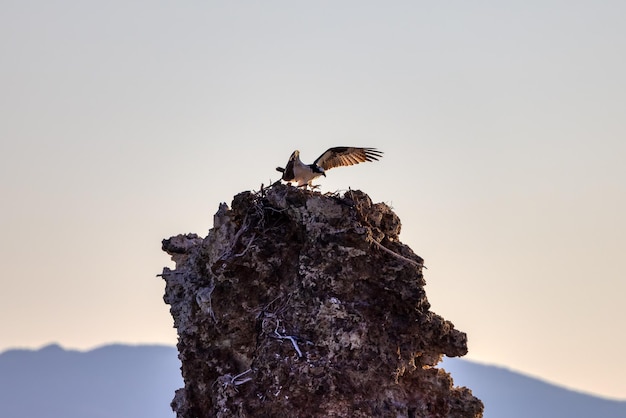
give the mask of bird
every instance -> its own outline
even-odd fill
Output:
[[[277,167],[276,170],[283,173],[282,180],[289,183],[293,182],[297,182],[297,187],[307,187],[316,188],[320,185],[313,186],[312,181],[321,176],[326,176],[326,170],[337,167],[354,165],[363,162],[379,161],[377,160],[382,157],[383,152],[379,151],[375,148],[369,148],[341,146],[339,147],[332,147],[327,150],[311,164],[304,164],[300,159],[300,154],[299,150],[295,150],[291,155],[285,168]]]

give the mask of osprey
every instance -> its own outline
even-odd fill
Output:
[[[298,187],[305,187],[309,186],[313,188],[312,181],[316,178],[322,176],[326,176],[325,171],[335,167],[355,165],[362,162],[375,161],[382,157],[382,152],[372,148],[346,147],[333,147],[326,151],[311,164],[304,164],[300,159],[300,152],[297,150],[292,153],[285,168],[277,167],[276,170],[283,173],[282,180],[288,182],[297,182]]]

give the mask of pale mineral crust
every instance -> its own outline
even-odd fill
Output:
[[[275,185],[259,192],[244,192],[236,195],[230,208],[223,203],[214,217],[214,226],[204,240],[195,234],[179,235],[163,241],[163,249],[173,257],[176,269],[165,268],[162,275],[166,282],[164,301],[169,305],[179,337],[178,347],[185,387],[177,391],[171,405],[179,418],[240,417],[482,417],[483,405],[467,388],[454,387],[449,373],[435,367],[443,356],[461,356],[467,353],[467,335],[455,329],[453,324],[432,312],[424,291],[423,260],[398,240],[401,221],[385,203],[374,204],[364,192],[350,190],[343,195],[326,195],[285,185]]]

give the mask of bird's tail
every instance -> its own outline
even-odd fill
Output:
[[[285,171],[285,169],[281,167],[276,167],[276,170],[282,173],[286,172]]]

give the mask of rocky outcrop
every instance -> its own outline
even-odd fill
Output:
[[[170,307],[179,338],[178,347],[185,387],[177,391],[171,405],[179,418],[214,417],[482,417],[482,403],[466,388],[454,387],[450,375],[435,367],[443,356],[461,356],[467,353],[466,335],[449,322],[429,310],[422,273],[423,260],[398,240],[401,221],[386,204],[374,203],[361,191],[349,191],[342,195],[326,195],[279,184],[259,192],[243,192],[234,197],[231,207],[221,204],[206,239],[193,234],[179,235],[163,241],[163,249],[172,256],[176,269],[165,268],[162,275],[166,282],[165,301]]]

